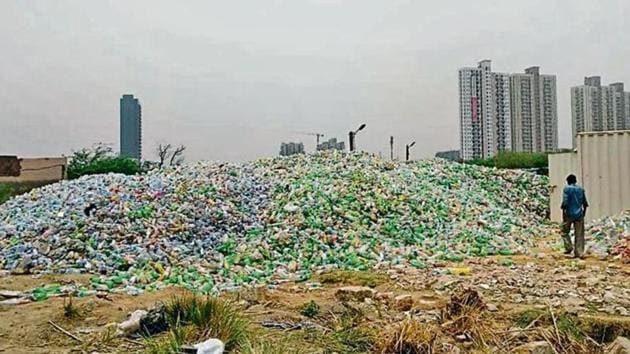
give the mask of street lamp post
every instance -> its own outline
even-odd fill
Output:
[[[410,144],[407,144],[406,147],[406,161],[408,162],[410,158],[410,148],[414,146],[415,145],[415,141]]]
[[[349,134],[349,146],[350,152],[356,151],[355,150],[355,137],[358,132],[362,130],[366,127],[366,124],[361,124],[361,126],[355,131],[350,131]]]
[[[392,136],[390,136],[390,158],[393,162],[394,158],[394,137]]]

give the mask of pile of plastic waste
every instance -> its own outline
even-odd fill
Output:
[[[603,257],[609,255],[615,256],[626,262],[630,262],[630,211],[627,211],[610,217],[606,217],[590,222],[586,228],[586,236],[590,238],[589,242],[589,246],[592,253]]]
[[[141,176],[105,175],[91,176],[47,186],[18,197],[0,206],[0,268],[14,272],[92,272],[92,289],[122,289],[133,293],[173,283],[207,293],[249,284],[272,284],[279,281],[307,279],[315,272],[337,268],[364,270],[406,264],[422,268],[439,261],[458,261],[467,256],[525,253],[534,246],[538,238],[549,234],[550,228],[546,221],[548,202],[548,179],[528,172],[493,169],[438,160],[427,160],[407,164],[387,161],[365,154],[326,153],[267,159],[242,164],[202,163],[157,171]]]

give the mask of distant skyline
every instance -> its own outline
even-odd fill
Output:
[[[627,33],[630,1],[547,1],[454,0],[446,2],[397,0],[317,0],[219,1],[193,0],[178,2],[160,0],[98,1],[62,0],[0,1],[0,137],[0,153],[27,156],[55,156],[103,141],[119,149],[119,97],[128,91],[141,98],[143,107],[143,157],[153,159],[159,142],[187,145],[186,160],[244,160],[276,155],[282,141],[303,141],[307,152],[315,150],[315,137],[294,132],[318,132],[347,141],[347,132],[365,122],[368,127],[357,135],[357,148],[389,157],[389,136],[395,136],[395,156],[404,157],[404,144],[416,141],[413,157],[432,157],[436,151],[459,149],[458,70],[469,63],[491,58],[498,73],[537,65],[557,76],[559,147],[571,147],[571,122],[570,87],[580,85],[586,76],[600,76],[629,84]]]

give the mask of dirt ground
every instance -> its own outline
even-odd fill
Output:
[[[366,351],[341,341],[335,344],[327,342],[338,329],[331,328],[330,321],[346,306],[360,307],[364,315],[363,324],[378,332],[411,317],[430,323],[441,316],[452,295],[465,287],[478,291],[492,316],[506,330],[513,328],[518,314],[530,310],[567,312],[581,317],[590,316],[630,324],[630,269],[630,265],[614,261],[591,258],[581,261],[567,258],[554,251],[549,250],[528,256],[473,258],[460,263],[445,263],[429,269],[418,269],[406,267],[363,273],[342,272],[318,276],[306,283],[286,283],[274,289],[261,288],[245,290],[223,296],[232,298],[241,306],[260,336],[267,339],[285,352],[323,353]],[[146,309],[183,291],[177,288],[168,288],[163,290],[134,296],[111,294],[105,298],[91,297],[72,300],[79,313],[73,320],[64,317],[64,304],[68,299],[56,298],[19,305],[0,307],[0,353],[112,353],[143,352],[146,343],[140,338],[124,339],[113,336],[114,324],[125,320],[130,313],[137,309]],[[47,275],[42,277],[26,276],[8,276],[0,278],[0,290],[28,290],[43,284],[73,282],[88,283],[88,276],[57,276]],[[340,302],[336,296],[339,289],[349,285],[373,287],[375,298],[348,304]],[[299,313],[303,305],[312,300],[320,307],[319,315],[311,319]],[[400,295],[410,295],[413,302],[410,308],[401,308],[394,298]],[[457,335],[451,341],[464,352],[472,345]],[[274,321],[287,324],[289,328],[262,328],[263,321]],[[49,320],[77,337],[80,342],[54,328]],[[328,335],[316,337],[317,328],[326,328]],[[305,323],[315,325],[315,331],[303,328]]]

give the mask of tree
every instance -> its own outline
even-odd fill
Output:
[[[84,148],[73,152],[71,159],[71,163],[78,165],[86,165],[102,159],[115,156],[112,147],[106,144],[101,142],[96,144],[91,148]]]
[[[184,159],[183,153],[185,152],[186,148],[185,146],[180,144],[178,147],[174,147],[169,143],[167,144],[159,144],[157,148],[157,153],[159,160],[158,164],[159,168],[164,167],[167,161],[169,166],[174,166],[179,165],[183,163]]]
[[[180,165],[184,162],[184,158],[183,154],[186,149],[186,147],[185,146],[180,144],[173,152],[171,155],[170,164],[172,166],[176,165]]]
[[[159,144],[157,148],[157,152],[159,160],[158,164],[159,168],[162,168],[167,159],[169,155],[169,152],[171,148],[171,144],[167,144],[163,145],[164,144]]]

